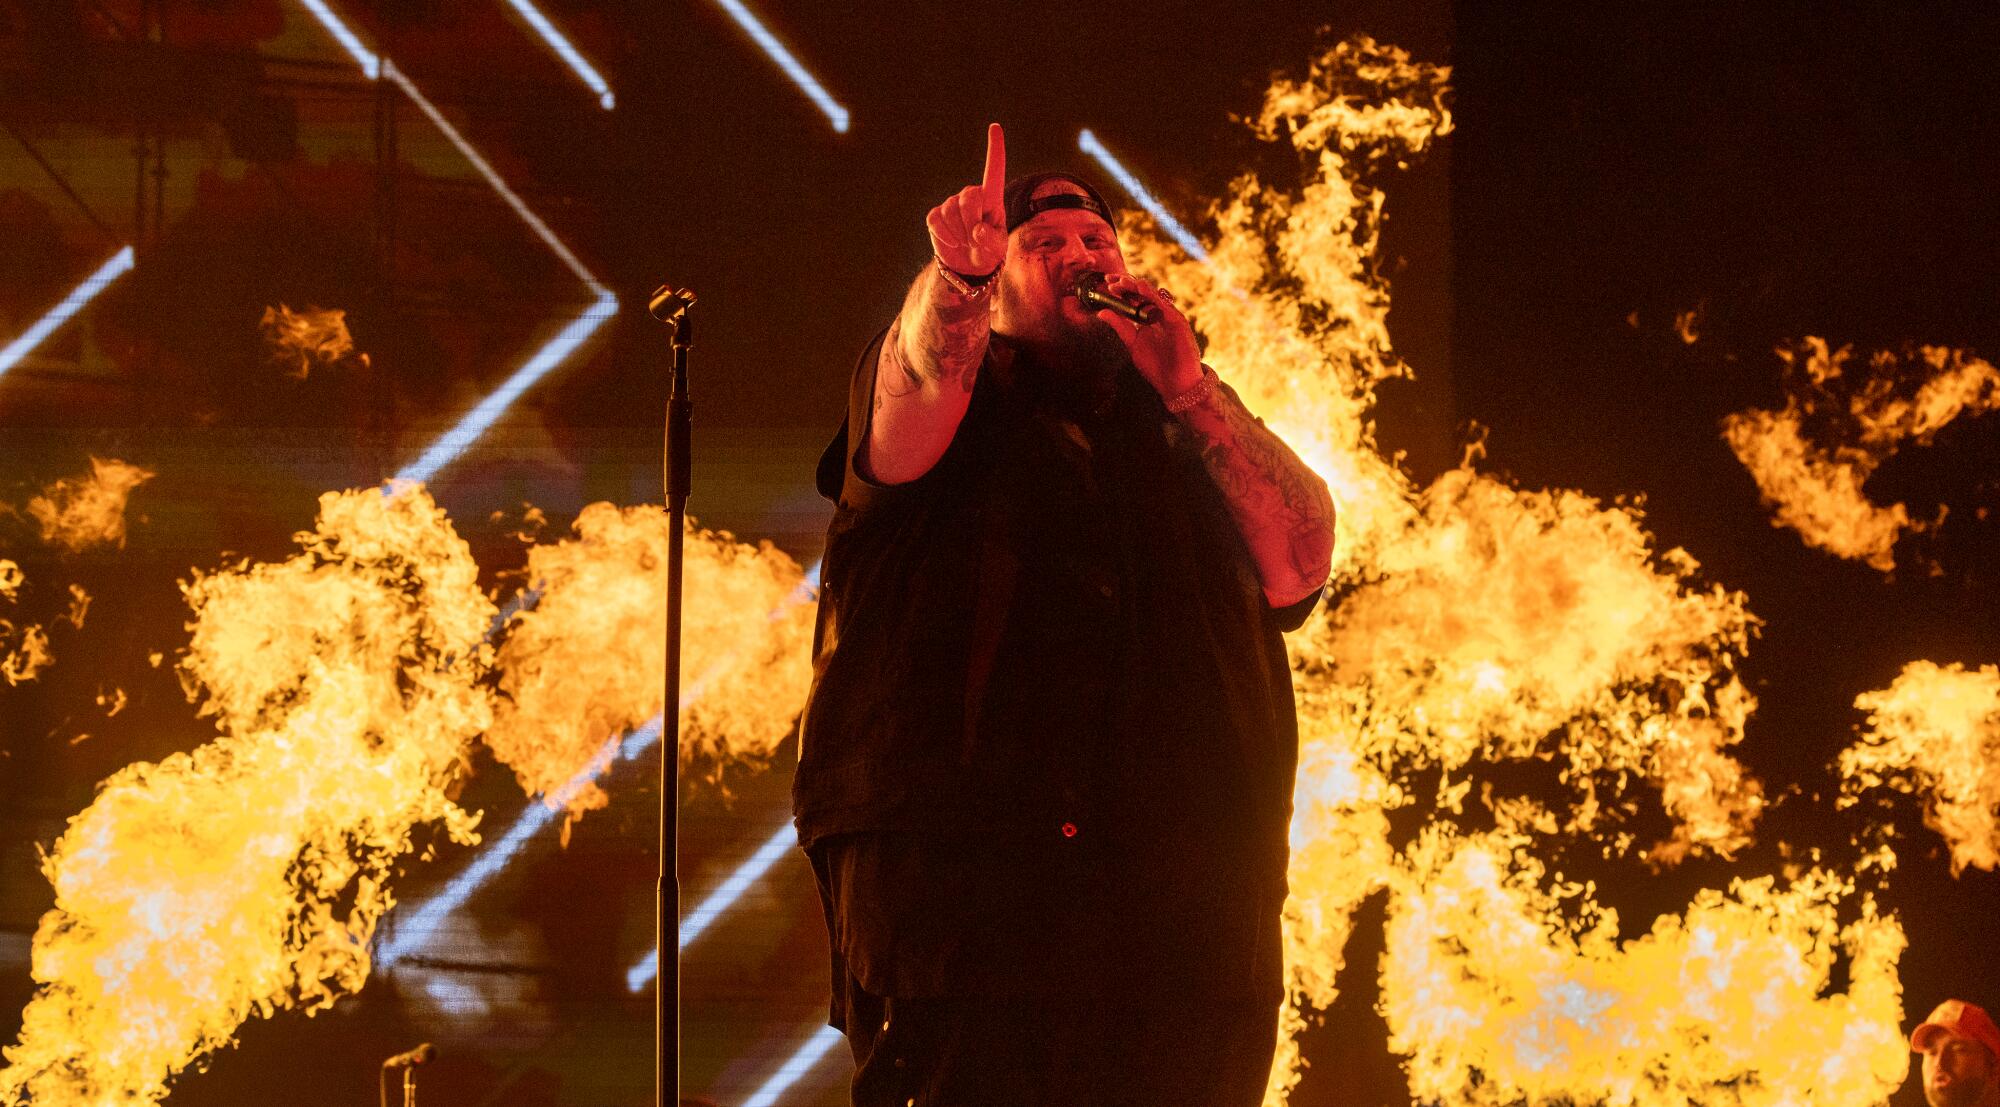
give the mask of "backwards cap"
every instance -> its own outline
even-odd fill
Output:
[[[1948,1034],[1978,1042],[1987,1048],[1996,1059],[2000,1059],[2000,1029],[1984,1009],[1960,1000],[1948,999],[1936,1007],[1925,1021],[1913,1031],[1910,1042],[1913,1052],[1925,1052],[1938,1035]]]
[[[1096,188],[1086,180],[1065,172],[1051,171],[1018,178],[1007,184],[1004,192],[1007,230],[1011,232],[1044,210],[1079,209],[1095,213],[1116,231],[1116,219]],[[1038,188],[1054,179],[1078,186],[1085,194],[1065,193],[1033,198]]]

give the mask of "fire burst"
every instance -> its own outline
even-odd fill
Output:
[[[498,759],[513,769],[525,790],[574,815],[605,805],[608,797],[595,783],[570,781],[605,767],[613,751],[606,740],[660,713],[664,704],[666,518],[657,507],[619,508],[602,502],[586,507],[575,523],[576,538],[530,550],[527,578],[540,597],[514,619],[499,653],[503,699],[486,740]],[[680,756],[722,763],[763,760],[786,737],[804,699],[810,675],[811,606],[800,591],[804,576],[798,565],[767,542],[753,547],[690,525],[685,540],[684,666],[689,675]]]
[[[424,492],[404,489],[325,495],[316,529],[298,536],[303,552],[282,564],[248,565],[198,578],[185,589],[196,620],[181,670],[223,733],[194,752],[128,767],[104,782],[94,803],[72,820],[44,864],[57,904],[42,920],[34,941],[33,974],[39,988],[0,1076],[0,1102],[80,1105],[159,1100],[169,1078],[202,1054],[228,1043],[244,1018],[291,1006],[314,1011],[359,988],[368,976],[370,936],[392,900],[385,882],[420,825],[437,824],[455,841],[474,841],[474,820],[446,796],[471,742],[491,721],[490,696],[476,685],[494,606],[479,592],[469,551]]]
[[[1783,411],[1749,410],[1724,419],[1724,438],[1754,478],[1764,501],[1774,509],[1773,525],[1793,529],[1809,545],[1888,573],[1895,565],[1893,546],[1901,535],[1930,525],[1912,519],[1905,504],[1876,505],[1862,491],[1867,478],[1909,441],[1927,446],[1939,431],[1959,417],[2000,409],[2000,369],[1963,351],[1924,346],[1903,357],[1883,351],[1871,356],[1858,380],[1849,371],[1855,352],[1848,346],[1832,349],[1823,338],[1809,337],[1777,351],[1787,368],[1789,398]],[[1811,435],[1808,426],[1833,422],[1835,433]]]
[[[1896,967],[1902,931],[1861,896],[1860,920],[1841,929],[1833,912],[1855,893],[1851,882],[1817,869],[1780,888],[1768,877],[1700,893],[1682,916],[1658,918],[1646,937],[1619,943],[1616,916],[1589,888],[1548,876],[1540,856],[1561,837],[1587,836],[1606,856],[1668,865],[1695,851],[1729,857],[1747,845],[1764,802],[1762,785],[1730,755],[1756,703],[1734,673],[1759,624],[1742,595],[1706,582],[1689,552],[1657,549],[1635,504],[1604,504],[1574,492],[1521,490],[1478,470],[1479,450],[1424,490],[1376,446],[1370,415],[1378,382],[1407,372],[1388,342],[1388,292],[1373,266],[1384,195],[1365,182],[1372,170],[1405,162],[1450,128],[1445,69],[1413,62],[1405,52],[1358,38],[1324,51],[1304,79],[1275,82],[1254,125],[1265,140],[1289,140],[1308,169],[1303,189],[1289,193],[1244,176],[1214,213],[1220,244],[1206,264],[1189,260],[1136,219],[1124,228],[1136,268],[1174,288],[1209,343],[1207,356],[1334,487],[1342,530],[1331,609],[1293,641],[1302,740],[1286,927],[1290,990],[1268,1103],[1282,1105],[1297,1077],[1305,1009],[1331,1006],[1356,908],[1377,890],[1389,894],[1388,943],[1380,971],[1384,1011],[1417,1098],[1453,1104],[1590,1102],[1680,1104],[1726,1094],[1735,1102],[1850,1103],[1882,1099],[1907,1072]],[[1477,800],[1502,831],[1472,835],[1458,828],[1482,765],[1548,761],[1572,798],[1566,811],[1482,787]],[[1667,840],[1644,844],[1618,824],[1640,805],[1630,785],[1643,782],[1674,829]],[[1415,807],[1425,820],[1414,845],[1392,848],[1388,814]],[[1847,954],[1848,991],[1827,995],[1834,948]],[[1435,771],[1429,795],[1419,794],[1417,770]]]
[[[1909,663],[1888,689],[1863,694],[1855,703],[1870,716],[1857,744],[1842,753],[1838,762],[1844,781],[1844,804],[1852,804],[1864,790],[1884,787],[1925,796],[1925,823],[1941,835],[1949,846],[1954,875],[1968,865],[1989,871],[2000,865],[2000,668],[1990,664],[1973,671],[1960,664],[1941,666],[1925,660]]]
[[[38,522],[42,541],[76,552],[98,544],[124,547],[127,531],[125,513],[132,490],[156,474],[120,460],[91,458],[91,474],[56,481],[27,503],[28,514]]]

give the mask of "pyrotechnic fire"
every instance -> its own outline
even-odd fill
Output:
[[[36,678],[41,671],[53,662],[46,633],[40,625],[19,625],[8,619],[0,618],[0,678],[13,686]],[[0,558],[0,601],[12,606],[26,577],[16,562]]]
[[[1852,805],[1864,790],[1884,787],[1924,797],[1925,823],[1940,834],[1949,846],[1954,875],[1968,865],[1990,871],[2000,864],[2000,668],[1989,664],[1973,671],[1959,664],[1940,666],[1927,660],[1909,663],[1888,689],[1861,694],[1855,706],[1870,713],[1859,741],[1840,755],[1839,765],[1843,780],[1843,805]]]
[[[1705,582],[1691,554],[1656,548],[1635,505],[1606,505],[1575,492],[1519,490],[1477,470],[1480,449],[1423,491],[1377,446],[1370,417],[1377,382],[1408,371],[1391,350],[1387,290],[1374,262],[1384,195],[1362,181],[1374,167],[1404,163],[1450,127],[1443,70],[1360,38],[1325,51],[1304,81],[1278,80],[1254,125],[1265,139],[1289,138],[1302,155],[1308,180],[1296,195],[1241,177],[1215,213],[1218,246],[1207,265],[1188,260],[1136,217],[1123,229],[1132,266],[1173,288],[1208,340],[1207,359],[1332,484],[1341,518],[1334,605],[1292,641],[1302,730],[1286,928],[1290,993],[1269,1103],[1282,1105],[1299,1072],[1295,1035],[1306,1008],[1330,1006],[1356,907],[1376,889],[1389,891],[1392,934],[1381,977],[1396,1050],[1409,1058],[1413,1094],[1442,1103],[1555,1102],[1683,1103],[1723,1089],[1771,1088],[1744,1101],[1853,1103],[1883,1095],[1905,1072],[1895,974],[1901,930],[1869,912],[1846,932],[1849,992],[1823,996],[1842,882],[1816,872],[1783,891],[1756,880],[1699,895],[1684,918],[1661,918],[1652,937],[1619,947],[1614,917],[1586,885],[1549,889],[1536,851],[1554,835],[1589,835],[1610,859],[1630,854],[1628,780],[1649,782],[1676,831],[1633,859],[1667,865],[1696,849],[1728,857],[1746,845],[1763,802],[1761,785],[1729,755],[1756,703],[1734,674],[1757,624],[1742,595]],[[1478,797],[1507,832],[1469,839],[1454,828],[1483,764],[1548,760],[1573,799],[1562,812],[1482,788]],[[1419,805],[1427,821],[1417,846],[1400,856],[1389,846],[1388,811]],[[1720,988],[1686,988],[1689,979],[1750,978],[1775,969],[1772,986],[1723,1001]],[[1785,1042],[1751,1024],[1813,1026]],[[1417,769],[1438,770],[1434,794],[1416,794]],[[1854,1045],[1838,1063],[1824,1060],[1828,1040]],[[1556,905],[1589,925],[1557,925]],[[1577,1033],[1591,1016],[1604,1033]]]
[[[89,1105],[158,1101],[170,1077],[229,1040],[243,1018],[291,1007],[321,1009],[366,981],[371,933],[393,900],[385,882],[420,824],[437,824],[456,841],[472,841],[475,820],[445,795],[471,742],[490,720],[490,697],[474,683],[486,659],[482,639],[495,610],[479,591],[471,555],[424,491],[407,488],[325,495],[316,529],[297,536],[304,551],[284,563],[245,565],[198,578],[185,588],[196,618],[182,670],[222,734],[191,753],[127,767],[104,782],[94,803],[73,819],[44,864],[57,902],[34,938],[33,973],[39,986],[0,1076],[0,1102]]]
[[[503,696],[486,740],[498,759],[512,768],[524,788],[575,815],[604,805],[607,797],[594,783],[564,788],[578,773],[601,768],[612,752],[606,740],[660,713],[663,706],[667,517],[656,507],[619,508],[600,502],[586,508],[575,523],[576,538],[531,549],[527,577],[540,599],[514,617],[497,659]],[[683,702],[681,757],[727,761],[764,759],[785,738],[802,704],[810,677],[811,606],[800,592],[803,575],[796,563],[766,542],[754,546],[690,525],[684,539]]]
[[[1831,350],[1824,339],[1811,336],[1776,351],[1786,366],[1788,396],[1783,411],[1752,409],[1724,419],[1723,436],[1755,480],[1763,498],[1774,511],[1773,525],[1793,529],[1810,545],[1887,572],[1894,568],[1893,545],[1905,531],[1925,529],[1900,502],[1886,507],[1872,503],[1862,489],[1871,474],[1909,441],[1927,446],[1940,429],[1961,416],[2000,409],[2000,370],[1962,351],[1926,345],[1900,357],[1885,351],[1873,354],[1858,381],[1847,373],[1854,356],[1851,346]],[[1831,427],[1815,434],[1807,428]]]
[[[353,353],[355,348],[345,320],[345,311],[310,309],[296,313],[283,304],[267,308],[260,320],[260,329],[270,357],[274,362],[293,365],[286,375],[303,381],[314,367],[333,364]],[[366,365],[366,353],[360,355],[361,362]]]
[[[119,460],[92,458],[90,475],[57,480],[28,502],[27,512],[38,521],[42,540],[77,552],[99,543],[123,547],[127,531],[125,513],[131,490],[154,476],[152,472]]]
[[[1905,941],[1899,926],[1863,899],[1858,920],[1840,927],[1834,907],[1853,890],[1851,882],[1814,868],[1781,888],[1770,878],[1734,881],[1727,892],[1702,890],[1682,917],[1660,917],[1642,937],[1621,944],[1616,912],[1592,904],[1590,886],[1551,880],[1534,856],[1530,837],[1504,832],[1467,837],[1433,825],[1408,852],[1409,867],[1389,907],[1382,1001],[1394,1050],[1407,1055],[1412,1097],[1427,1102],[1542,1105],[1600,1103],[1661,1107],[1720,1101],[1746,1105],[1879,1102],[1908,1072],[1896,964]],[[1849,958],[1847,991],[1826,995],[1837,949]]]

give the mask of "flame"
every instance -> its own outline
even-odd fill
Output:
[[[1683,917],[1660,919],[1650,937],[1619,945],[1614,913],[1588,888],[1548,876],[1538,856],[1554,836],[1587,835],[1607,856],[1666,866],[1695,851],[1729,858],[1747,846],[1764,802],[1762,786],[1731,754],[1757,704],[1735,672],[1759,625],[1742,594],[1705,581],[1693,555],[1654,543],[1637,504],[1606,504],[1576,492],[1523,490],[1480,471],[1477,441],[1459,467],[1422,489],[1376,443],[1371,416],[1378,382],[1409,372],[1389,343],[1387,287],[1374,260],[1385,197],[1363,178],[1387,164],[1402,165],[1450,128],[1445,71],[1359,37],[1322,52],[1305,80],[1277,79],[1253,125],[1266,140],[1290,137],[1307,173],[1294,193],[1242,176],[1212,212],[1218,245],[1206,265],[1187,258],[1136,215],[1121,229],[1132,267],[1170,286],[1207,340],[1206,360],[1332,485],[1340,515],[1333,604],[1292,640],[1301,740],[1285,923],[1288,993],[1267,1104],[1283,1105],[1299,1073],[1298,1035],[1309,1009],[1332,1005],[1357,907],[1377,891],[1390,895],[1392,932],[1380,973],[1396,1051],[1408,1057],[1413,1097],[1445,1103],[1554,1102],[1676,1103],[1741,1092],[1748,1102],[1852,1102],[1883,1095],[1905,1072],[1896,966],[1902,932],[1864,901],[1861,920],[1839,929],[1832,912],[1851,887],[1817,870],[1780,889],[1769,879],[1700,892]],[[1471,839],[1456,828],[1484,766],[1547,761],[1571,801],[1559,810],[1481,784],[1476,801],[1504,830]],[[1677,990],[1690,972],[1750,976],[1771,967],[1781,979],[1723,1011],[1716,990]],[[1674,832],[1643,850],[1618,824],[1639,806],[1629,788],[1648,784]],[[1822,997],[1835,937],[1846,943],[1853,985],[1845,995]],[[1410,807],[1419,818],[1419,844],[1401,855],[1390,846],[1389,814]],[[1620,1031],[1595,1037],[1565,1030],[1591,1006]],[[1554,926],[1556,904],[1594,927]],[[1781,1041],[1768,1027],[1797,1024],[1812,1031]],[[1416,771],[1435,771],[1435,783],[1418,790]],[[1829,1039],[1854,1047],[1829,1061]]]
[[[132,490],[156,474],[119,460],[91,458],[92,472],[87,476],[57,480],[28,502],[27,510],[38,522],[42,540],[75,552],[98,544],[123,547],[126,537],[125,509]]]
[[[283,304],[267,308],[260,320],[260,331],[272,361],[293,364],[287,375],[303,381],[313,367],[333,364],[353,353],[355,348],[345,320],[345,311],[312,309],[296,313]],[[367,365],[367,354],[361,354],[361,363]]]
[[[1901,928],[1864,898],[1856,920],[1841,927],[1835,910],[1853,883],[1814,867],[1782,888],[1771,877],[1733,881],[1727,892],[1702,890],[1681,916],[1663,916],[1641,937],[1621,943],[1617,914],[1590,901],[1591,888],[1545,874],[1525,836],[1504,831],[1466,837],[1434,825],[1412,846],[1388,914],[1382,1002],[1394,1050],[1405,1054],[1413,1099],[1468,1104],[1611,1104],[1671,1107],[1723,1098],[1744,1105],[1880,1103],[1908,1074],[1896,964],[1905,941]],[[1827,993],[1837,949],[1848,957],[1848,989]]]
[[[0,618],[0,677],[13,687],[35,678],[53,662],[46,631],[39,625],[19,625],[8,619]],[[0,601],[11,606],[17,599],[19,591],[25,581],[25,575],[17,563],[0,557]]]
[[[244,565],[196,578],[184,588],[195,617],[182,671],[222,734],[192,752],[125,768],[101,784],[96,800],[72,821],[43,864],[56,896],[33,941],[33,973],[38,986],[0,1076],[0,1104],[93,1105],[159,1101],[170,1077],[229,1041],[243,1019],[285,1008],[321,1009],[366,981],[371,933],[393,901],[386,881],[420,825],[439,824],[455,841],[473,841],[475,819],[446,798],[471,741],[490,721],[490,699],[475,683],[488,657],[481,641],[495,610],[479,591],[470,553],[425,492],[408,487],[324,495],[316,529],[297,536],[303,552],[282,563]]]
[[[1900,502],[1884,507],[1871,502],[1862,488],[1872,473],[1909,441],[1927,446],[1940,429],[1963,415],[1977,415],[2000,408],[2000,370],[1963,351],[1925,345],[1901,356],[1883,350],[1872,355],[1858,382],[1847,373],[1855,353],[1850,345],[1831,350],[1824,339],[1810,336],[1776,351],[1786,366],[1788,396],[1783,411],[1752,409],[1723,419],[1723,437],[1754,478],[1765,503],[1774,510],[1773,526],[1793,528],[1807,544],[1887,573],[1895,567],[1892,547],[1904,532],[1925,529]],[[1833,429],[1816,434],[1807,429],[1825,426]]]
[[[1868,713],[1868,722],[1857,743],[1841,753],[1838,764],[1843,781],[1842,806],[1851,806],[1865,789],[1885,788],[1924,797],[1926,825],[1939,833],[1949,846],[1954,876],[1968,865],[1989,871],[2000,865],[2000,747],[2000,668],[1990,664],[1972,671],[1958,663],[1942,666],[1926,660],[1907,664],[1889,688],[1862,694],[1854,705]]]
[[[37,678],[41,672],[54,662],[46,632],[38,625],[19,626],[5,619],[0,619],[0,679],[4,679],[12,687]]]
[[[128,704],[129,700],[126,692],[121,688],[113,686],[108,689],[100,689],[95,698],[96,705],[105,709],[106,718],[117,716]]]
[[[580,773],[601,771],[613,752],[606,740],[660,713],[663,703],[667,525],[660,507],[587,506],[576,521],[574,538],[530,549],[528,576],[540,599],[514,617],[497,659],[503,696],[486,742],[527,791],[574,815],[603,806],[608,797],[592,782],[565,788]],[[789,732],[805,697],[810,675],[811,607],[801,592],[803,575],[796,563],[766,542],[751,546],[690,524],[684,537],[683,685],[682,758],[762,761]]]

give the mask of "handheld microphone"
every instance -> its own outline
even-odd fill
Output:
[[[1110,293],[1105,287],[1107,276],[1103,272],[1091,271],[1080,274],[1073,287],[1073,295],[1093,310],[1109,310],[1137,324],[1144,325],[1156,322],[1162,315],[1157,305],[1143,300],[1128,300]]]
[[[383,1062],[382,1068],[386,1070],[412,1067],[422,1065],[435,1059],[437,1051],[432,1043],[423,1043],[408,1051],[392,1056]]]

